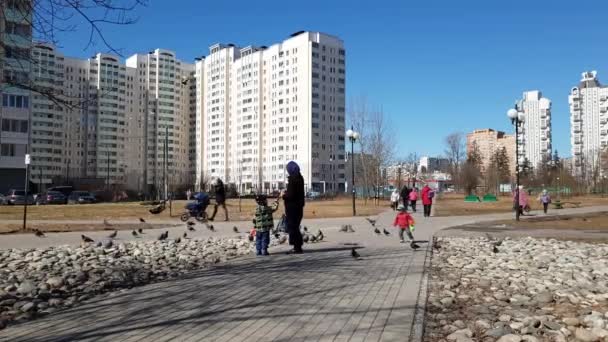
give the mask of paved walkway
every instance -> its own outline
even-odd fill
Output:
[[[81,305],[41,319],[9,327],[0,333],[0,341],[287,341],[396,341],[419,340],[422,334],[418,297],[425,298],[424,271],[430,249],[423,242],[421,250],[414,252],[398,242],[395,230],[391,229],[391,237],[376,236],[367,222],[360,218],[328,220],[313,220],[305,222],[313,231],[320,227],[327,236],[327,242],[309,245],[305,255],[289,256],[280,253],[287,247],[281,246],[273,250],[274,255],[263,258],[247,257],[208,269],[194,272],[181,279],[153,284],[100,296]],[[416,213],[417,224],[415,234],[417,240],[427,240],[442,228],[479,221],[509,218],[510,214],[489,215],[474,217],[451,217],[423,218]],[[388,212],[379,216],[379,227],[389,227],[394,213]],[[581,213],[608,209],[602,208],[563,209],[560,214]],[[337,228],[341,222],[353,224],[356,233],[340,233]],[[351,258],[349,244],[358,243],[361,260]],[[217,224],[219,232],[215,234],[226,234],[231,225]],[[214,234],[204,231],[200,234]]]

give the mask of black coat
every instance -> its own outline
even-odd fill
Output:
[[[400,195],[401,199],[404,200],[410,199],[409,198],[409,193],[412,191],[406,187],[408,186],[404,186],[401,190]]]
[[[305,203],[305,199],[304,182],[302,175],[298,173],[297,175],[289,176],[288,179],[288,183],[286,191],[283,197],[284,201],[285,209],[288,212],[292,210],[300,210],[304,207]]]
[[[224,203],[226,199],[225,187],[222,181],[218,180],[217,183],[214,188],[215,194],[215,198],[217,203]]]

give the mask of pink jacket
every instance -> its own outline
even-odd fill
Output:
[[[418,199],[418,192],[416,190],[412,190],[409,195],[409,200],[412,201],[417,201]]]
[[[519,204],[521,207],[525,207],[528,205],[529,201],[527,193],[525,190],[519,190]],[[513,194],[513,198],[515,201],[516,197],[516,193],[518,192],[514,192]]]

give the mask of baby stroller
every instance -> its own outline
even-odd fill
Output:
[[[207,216],[206,209],[210,202],[209,197],[206,193],[201,192],[194,194],[194,201],[187,203],[185,207],[186,211],[179,218],[184,222],[188,221],[192,217],[201,222],[205,222],[207,220]]]

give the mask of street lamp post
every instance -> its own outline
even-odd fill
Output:
[[[355,203],[356,197],[355,180],[355,176],[354,153],[354,145],[355,141],[359,138],[359,133],[353,130],[353,129],[352,125],[350,129],[346,132],[346,134],[349,139],[351,143],[351,160],[352,176],[351,181],[352,185],[352,202],[353,216],[356,216],[356,207]]]
[[[519,111],[517,105],[516,105],[514,109],[508,109],[507,115],[515,127],[516,159],[515,157],[516,167],[516,186],[514,200],[515,218],[518,222],[520,218],[519,197],[520,197],[519,190],[520,171],[519,160],[519,128],[520,124],[524,122],[525,116],[523,112]]]

